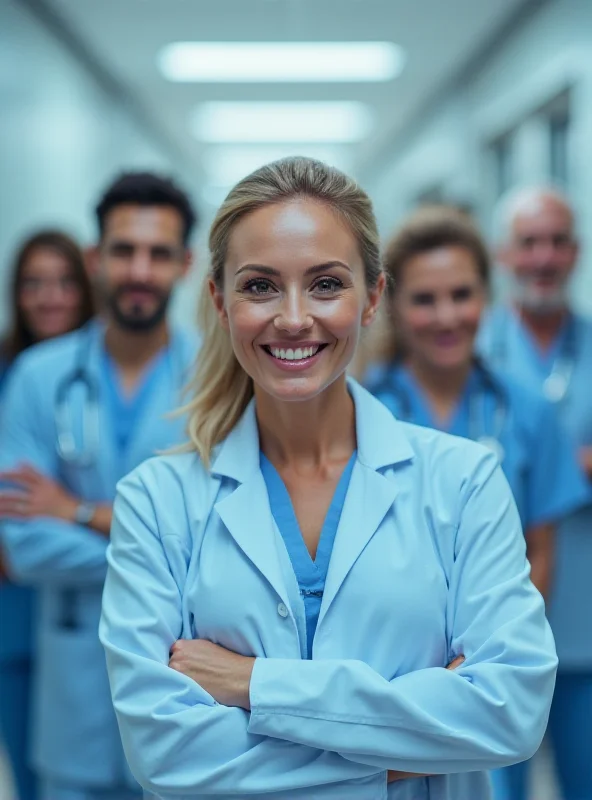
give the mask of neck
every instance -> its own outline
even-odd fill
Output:
[[[472,367],[471,361],[454,368],[436,368],[432,365],[410,357],[406,360],[405,365],[426,395],[437,416],[441,420],[447,419],[461,396],[467,381]]]
[[[306,402],[294,402],[279,401],[269,395],[255,389],[261,449],[274,463],[285,464],[297,462],[304,466],[318,467],[328,462],[347,460],[356,447],[354,403],[348,392],[344,375],[316,397]]]
[[[119,367],[123,370],[133,371],[142,367],[154,357],[169,341],[169,329],[165,320],[153,329],[146,331],[130,331],[116,324],[113,320],[109,320],[105,332],[105,346],[108,352]]]
[[[537,312],[521,306],[522,307],[514,307],[521,321],[542,349],[546,349],[552,345],[559,333],[567,315],[569,314],[567,307],[563,307],[543,312]]]

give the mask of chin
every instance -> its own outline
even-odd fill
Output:
[[[454,353],[437,353],[432,360],[432,365],[435,370],[455,370],[460,369],[472,360],[472,352],[465,352],[459,353],[458,351]]]
[[[546,313],[559,310],[565,306],[567,302],[567,293],[565,287],[560,287],[544,289],[533,287],[529,289],[524,289],[518,299],[520,304],[526,309],[535,313]]]
[[[332,381],[326,381],[310,376],[297,376],[280,379],[270,379],[258,382],[258,386],[261,391],[279,401],[284,402],[305,402],[313,399],[323,392]]]

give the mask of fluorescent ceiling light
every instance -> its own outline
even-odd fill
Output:
[[[173,82],[347,82],[388,81],[398,76],[404,67],[405,55],[401,47],[391,42],[177,42],[165,46],[158,56],[158,64],[163,75]]]
[[[274,145],[265,146],[249,145],[210,146],[203,152],[203,167],[209,186],[229,189],[241,179],[263,165],[288,156],[300,155],[317,159],[347,172],[351,169],[352,161],[350,148],[340,146],[334,147],[330,145],[306,145],[302,146]]]
[[[192,125],[194,135],[201,141],[211,143],[320,142],[346,143],[359,141],[367,136],[371,127],[371,116],[368,107],[358,102],[213,102],[200,105],[194,115]]]

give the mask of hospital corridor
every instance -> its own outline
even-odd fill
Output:
[[[0,0],[0,800],[351,800],[592,800],[592,0]]]

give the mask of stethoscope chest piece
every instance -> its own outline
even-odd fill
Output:
[[[495,454],[499,462],[502,463],[504,459],[505,455],[505,450],[503,446],[497,438],[490,436],[482,436],[477,440],[480,444],[488,449]]]
[[[557,372],[552,372],[545,380],[543,384],[543,391],[546,398],[553,403],[558,403],[563,400],[567,392],[569,382],[566,376]]]

